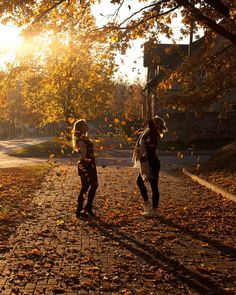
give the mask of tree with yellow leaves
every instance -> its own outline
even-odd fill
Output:
[[[109,1],[117,8],[113,18],[101,28],[96,28],[91,14],[87,14],[93,4],[99,4],[99,0],[68,0],[46,1],[30,0],[20,1],[13,0],[0,2],[0,13],[2,22],[11,22],[24,27],[24,36],[28,37],[46,31],[51,31],[56,34],[66,32],[70,26],[70,21],[72,16],[74,26],[80,30],[86,30],[86,34],[94,38],[99,38],[103,41],[112,44],[112,50],[117,49],[124,53],[129,46],[129,41],[139,38],[150,39],[160,44],[160,36],[164,36],[174,43],[178,42],[173,30],[173,21],[180,16],[182,26],[181,30],[182,38],[188,36],[191,32],[196,35],[201,28],[205,33],[204,41],[206,46],[200,60],[196,57],[188,61],[188,65],[174,73],[166,76],[162,84],[163,88],[170,89],[172,84],[177,81],[181,83],[184,91],[182,101],[179,96],[173,97],[166,103],[178,106],[192,107],[210,103],[215,99],[223,98],[225,92],[235,87],[235,81],[230,82],[230,77],[235,77],[235,47],[236,41],[235,14],[235,1],[229,0],[158,0],[155,1],[139,0],[144,5],[137,10],[133,9],[125,19],[118,17],[123,6],[129,13],[137,1],[113,0]],[[199,81],[196,77],[201,70],[207,78],[201,85],[196,85]],[[212,87],[216,79],[220,80],[219,87]],[[218,46],[219,41],[223,44]]]
[[[74,5],[69,7],[64,7],[65,10],[59,8],[51,11],[51,17],[49,21],[46,21],[40,29],[35,27],[33,31],[27,30],[24,32],[25,41],[20,48],[14,66],[8,67],[8,73],[5,78],[8,82],[4,87],[10,87],[10,83],[16,82],[20,84],[21,99],[24,106],[24,116],[21,118],[28,123],[32,124],[32,119],[37,117],[36,125],[37,123],[45,124],[61,120],[66,121],[69,126],[76,118],[81,117],[93,119],[109,108],[110,103],[112,96],[112,91],[113,85],[112,76],[115,69],[113,54],[105,44],[103,39],[88,34],[88,30],[92,27],[95,27],[94,18],[91,16],[90,11]]]

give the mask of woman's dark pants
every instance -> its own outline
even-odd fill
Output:
[[[152,193],[152,206],[153,208],[157,208],[159,203],[159,198],[160,196],[158,186],[158,177],[154,177],[156,178],[150,178],[148,179],[151,187]],[[137,179],[137,184],[139,188],[141,194],[144,201],[148,201],[148,194],[147,189],[145,185],[144,181],[141,176],[140,173]]]
[[[81,212],[83,209],[83,205],[86,193],[87,195],[87,203],[85,208],[88,209],[92,209],[92,206],[93,202],[98,186],[97,174],[96,167],[93,167],[93,169],[86,169],[86,172],[82,173],[80,173],[81,183],[82,186],[78,197],[78,203],[77,212]]]

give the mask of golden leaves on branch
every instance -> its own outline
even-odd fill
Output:
[[[236,21],[236,8],[235,7],[231,7],[230,10],[230,18],[235,21]]]
[[[115,35],[110,38],[110,42],[111,44],[115,43],[119,41],[119,39],[117,35]]]

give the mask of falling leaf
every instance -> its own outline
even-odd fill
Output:
[[[184,154],[180,152],[177,152],[177,157],[182,159],[184,156]]]
[[[116,118],[115,117],[114,122],[116,125],[120,122],[118,118]]]

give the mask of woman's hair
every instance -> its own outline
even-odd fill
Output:
[[[83,128],[85,124],[87,124],[86,120],[82,119],[80,119],[76,121],[73,126],[72,131],[72,145],[74,150],[76,150],[77,143],[79,139],[80,139],[83,134],[82,131],[83,133]]]
[[[153,123],[158,132],[159,132],[161,138],[162,136],[163,138],[164,132],[165,134],[168,130],[166,126],[166,122],[160,117],[159,116],[155,116],[152,121],[153,121]]]

